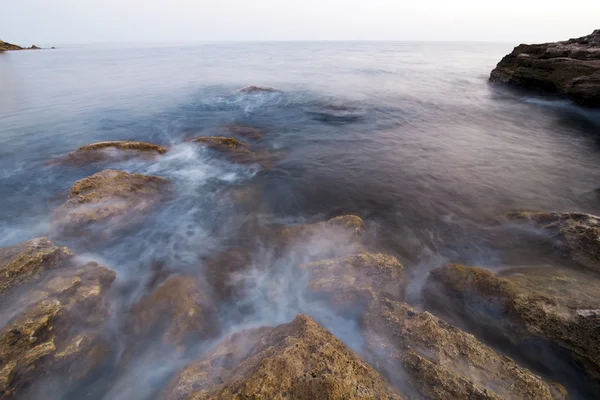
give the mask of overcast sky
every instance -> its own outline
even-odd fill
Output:
[[[600,0],[505,0],[501,1],[469,0],[256,0],[0,0],[0,39],[24,45],[35,44],[41,45],[102,42],[168,42],[278,40],[433,40],[527,42],[552,41],[581,36],[600,28]]]

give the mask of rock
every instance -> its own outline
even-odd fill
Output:
[[[65,384],[76,385],[89,378],[106,359],[110,351],[109,344],[95,332],[102,326],[108,317],[109,305],[106,293],[116,276],[113,272],[95,263],[83,265],[70,264],[68,268],[56,268],[45,272],[43,282],[30,282],[29,291],[20,294],[20,298],[11,298],[11,304],[20,304],[25,306],[0,329],[0,398],[5,399],[14,397],[31,398],[27,393],[43,389],[45,396],[57,398],[66,388]],[[57,253],[72,256],[68,249],[58,248],[49,242],[43,245],[44,249],[53,249]],[[30,257],[32,247],[30,241],[21,245],[23,259]],[[29,269],[22,269],[22,273],[29,274]],[[49,384],[50,380],[57,383],[60,378],[60,384]],[[12,252],[18,247],[13,245]],[[24,282],[24,278],[17,281]]]
[[[206,137],[200,137],[192,140],[192,142],[205,145],[206,147],[224,154],[230,161],[247,164],[257,164],[265,168],[270,168],[273,162],[273,155],[263,152],[258,152],[252,151],[248,145],[233,138],[218,136],[210,136]]]
[[[33,239],[23,243],[9,247],[0,248],[0,268],[2,279],[0,282],[0,295],[9,290],[23,284],[34,280],[39,277],[42,272],[52,270],[60,265],[65,261],[71,258],[73,254],[65,247],[59,247],[55,245],[46,238],[41,237]]]
[[[5,51],[23,50],[24,49],[20,46],[16,45],[0,40],[0,50]]]
[[[536,89],[566,95],[575,102],[583,106],[600,107],[600,30],[595,30],[592,34],[579,38],[561,42],[530,45],[523,44],[518,46],[508,55],[503,58],[491,73],[490,81],[507,84],[527,89]]]
[[[342,215],[326,221],[309,224],[303,224],[286,227],[280,230],[276,238],[278,246],[284,249],[299,248],[307,256],[314,258],[325,258],[338,257],[362,251],[361,238],[366,229],[364,223],[361,218],[355,215]]]
[[[521,356],[533,362],[542,363],[556,375],[564,372],[557,361],[567,359],[566,363],[573,365],[584,372],[588,380],[579,386],[589,386],[588,391],[600,396],[600,277],[569,269],[558,269],[549,267],[508,270],[500,277],[487,270],[452,264],[431,272],[423,291],[426,304],[444,315],[453,315],[491,336],[494,341],[501,339],[517,348]]]
[[[176,376],[163,394],[164,399],[171,400],[194,399],[304,399],[308,400],[333,399],[379,399],[394,400],[402,398],[374,369],[354,354],[339,340],[308,317],[300,314],[291,323],[273,327],[264,327],[240,332],[226,338],[199,360],[187,366]]]
[[[247,139],[253,140],[257,140],[262,138],[263,134],[261,130],[257,128],[241,125],[233,124],[229,124],[222,127],[222,130],[229,133],[234,135],[243,137]]]
[[[268,93],[279,92],[279,90],[269,87],[248,86],[250,87],[243,88],[238,92],[246,94],[264,93]]]
[[[308,287],[313,292],[324,295],[329,299],[335,308],[353,312],[362,311],[374,300],[379,298],[402,299],[404,295],[404,288],[406,284],[403,274],[404,268],[396,258],[388,255],[363,252],[359,254],[336,259],[313,262],[302,265],[301,269],[308,273],[310,277]]]
[[[162,340],[163,344],[171,345],[182,350],[190,342],[213,337],[219,332],[217,313],[210,299],[206,289],[202,287],[194,277],[175,276],[170,278],[151,294],[144,297],[132,309],[126,329],[136,343],[144,342],[148,338],[158,335]]]
[[[82,146],[77,150],[58,160],[58,163],[78,166],[93,163],[99,162],[122,161],[138,157],[147,158],[151,158],[165,153],[167,149],[157,145],[148,143],[133,141],[105,141]]]
[[[51,49],[55,49],[57,48],[53,46],[52,48],[51,46]]]
[[[399,370],[405,375],[402,387],[407,387],[426,399],[533,399],[566,399],[566,392],[558,385],[552,386],[527,370],[518,366],[513,360],[496,352],[479,341],[473,336],[439,319],[427,312],[418,312],[404,303],[384,299],[373,303],[362,322],[367,351],[375,361],[374,365],[397,376],[402,374]]]
[[[87,236],[95,225],[101,223],[109,229],[102,232],[104,236],[114,230],[119,230],[133,225],[141,220],[143,216],[155,208],[161,202],[167,199],[170,194],[170,182],[165,178],[128,173],[121,171],[108,169],[76,182],[73,186],[67,201],[56,210],[52,217],[52,224],[56,232],[69,236]]]
[[[35,45],[33,45],[29,48],[32,49],[41,49],[41,48]]]
[[[549,233],[559,240],[564,246],[565,251],[575,260],[585,267],[596,272],[600,272],[600,217],[589,214],[566,212],[513,212],[506,215],[512,220],[528,222],[532,223]]]

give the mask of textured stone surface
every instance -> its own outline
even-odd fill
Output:
[[[497,337],[503,337],[509,344],[526,344],[534,361],[542,360],[546,351],[555,352],[557,358],[566,353],[586,375],[592,391],[600,394],[600,279],[594,275],[567,269],[541,268],[527,268],[504,272],[502,278],[486,270],[453,264],[442,268],[432,271],[423,292],[428,306],[449,315],[459,315],[474,326],[478,326]],[[530,343],[539,343],[541,347],[533,347]]]
[[[151,158],[165,153],[167,149],[157,145],[143,142],[133,141],[105,141],[82,146],[77,150],[58,160],[58,163],[78,166],[97,162],[120,161],[141,157],[144,158]]]
[[[375,365],[397,376],[400,369],[404,372],[405,378],[402,386],[407,386],[426,399],[558,399],[566,399],[566,393],[558,386],[551,386],[527,370],[518,366],[513,360],[500,354],[483,344],[473,336],[439,319],[427,312],[418,312],[406,304],[385,299],[379,302],[373,302],[369,312],[364,315],[363,323],[367,352],[373,355]]]
[[[579,38],[560,42],[529,45],[522,44],[518,46],[508,55],[503,58],[492,72],[490,78],[491,82],[498,82],[528,89],[539,89],[544,91],[566,95],[578,104],[593,107],[600,107],[600,30],[596,30],[592,34]]]
[[[74,184],[66,202],[55,211],[52,217],[53,228],[58,232],[67,235],[86,236],[87,229],[98,223],[103,223],[108,230],[103,230],[104,234],[111,231],[129,227],[140,221],[144,215],[151,211],[162,201],[169,197],[170,190],[170,184],[168,180],[160,177],[137,174],[131,174],[116,170],[105,170],[91,176],[78,181]]]
[[[163,398],[168,400],[233,399],[301,399],[310,400],[333,399],[374,399],[397,400],[401,398],[373,368],[359,358],[334,336],[306,316],[300,315],[291,323],[274,327],[266,327],[240,332],[226,338],[199,360],[185,367],[174,379],[165,392]]]

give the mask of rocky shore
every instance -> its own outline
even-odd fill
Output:
[[[33,45],[30,47],[23,47],[0,40],[0,52],[8,51],[25,50],[31,50],[40,49],[40,47]]]
[[[225,305],[240,302],[243,282],[235,278],[247,268],[252,248],[228,249],[183,274],[163,275],[148,283],[148,291],[130,306],[117,311],[109,298],[118,274],[98,263],[81,260],[72,249],[57,244],[86,240],[86,249],[95,248],[118,232],[130,231],[177,194],[169,180],[161,177],[131,173],[110,168],[112,162],[136,159],[144,163],[169,155],[170,148],[138,141],[114,141],[89,144],[49,163],[49,168],[109,167],[75,182],[65,201],[52,214],[49,235],[0,249],[0,301],[5,325],[0,328],[0,399],[30,398],[43,393],[49,399],[83,391],[99,370],[110,369],[117,375],[131,366],[150,340],[157,345],[146,362],[159,365],[165,352],[186,355],[184,364],[168,378],[157,397],[167,400],[200,399],[487,399],[565,399],[579,395],[595,397],[600,395],[600,217],[579,213],[539,212],[512,212],[502,216],[504,223],[548,234],[559,252],[570,261],[564,268],[542,269],[530,265],[505,271],[457,264],[441,265],[430,273],[422,292],[425,308],[416,308],[404,302],[412,267],[369,246],[367,225],[358,215],[343,215],[309,224],[271,225],[261,242],[272,249],[273,257],[291,253],[293,277],[304,284],[312,300],[322,302],[337,313],[354,318],[363,342],[360,348],[351,348],[324,327],[317,317],[300,314],[278,326],[250,327],[231,333],[219,314]],[[273,163],[277,156],[259,145],[263,132],[253,127],[226,125],[219,130],[238,137],[196,136],[187,145],[234,163],[263,165],[266,157]],[[579,393],[568,393],[569,378],[561,374],[562,361],[580,375]],[[123,313],[123,324],[114,326],[114,313]],[[115,334],[124,340],[110,340]],[[246,93],[261,92],[254,87]]]
[[[490,81],[525,89],[555,94],[564,95],[579,105],[596,108],[600,106],[600,29],[586,36],[559,42],[539,44],[522,44],[516,47],[498,63],[497,67],[491,72]]]

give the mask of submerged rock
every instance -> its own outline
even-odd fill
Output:
[[[496,399],[566,399],[566,392],[558,385],[549,385],[540,378],[527,370],[518,366],[513,360],[496,352],[482,343],[473,336],[439,319],[427,312],[418,312],[406,304],[384,299],[379,302],[374,302],[362,322],[367,352],[375,361],[374,365],[396,376],[405,375],[401,387],[411,390],[426,399]]]
[[[241,125],[233,124],[229,124],[222,127],[222,130],[234,135],[243,137],[247,139],[253,140],[257,140],[263,137],[263,133],[260,129],[252,127]]]
[[[155,336],[161,337],[163,343],[182,349],[193,340],[205,339],[215,336],[219,330],[216,311],[205,288],[204,289],[194,277],[176,276],[170,278],[151,294],[142,298],[132,309],[128,323],[128,331],[136,343],[140,343],[149,338]]]
[[[563,243],[566,250],[571,256],[574,259],[582,265],[593,271],[600,272],[600,217],[589,214],[564,212],[515,212],[507,214],[509,218],[516,221],[521,221],[530,222],[553,235]]]
[[[115,273],[95,263],[80,265],[70,262],[67,268],[55,268],[54,262],[64,256],[71,257],[69,249],[57,247],[42,237],[8,249],[12,253],[21,249],[15,259],[30,260],[31,255],[42,248],[45,254],[54,254],[48,258],[43,256],[44,278],[42,282],[31,280],[30,268],[15,270],[24,277],[17,279],[24,291],[9,299],[11,306],[22,306],[0,330],[0,398],[6,399],[18,396],[28,399],[28,393],[43,391],[48,397],[57,396],[66,390],[65,383],[71,386],[79,384],[90,377],[105,360],[110,352],[110,345],[96,332],[108,318],[109,304],[105,294],[115,278]],[[2,301],[8,305],[7,299],[2,294]],[[32,245],[36,241],[43,245]]]
[[[528,89],[539,89],[549,92],[566,95],[575,102],[583,106],[600,107],[600,30],[595,30],[592,34],[579,38],[560,42],[529,45],[522,44],[518,46],[508,55],[503,58],[491,73],[490,81],[507,84]]]
[[[334,307],[347,311],[356,312],[361,312],[374,300],[379,298],[402,299],[406,282],[403,275],[403,267],[395,257],[383,254],[377,254],[364,252],[359,254],[336,259],[313,262],[302,265],[301,269],[307,272],[310,276],[308,287],[312,292],[319,293],[329,298]]]
[[[445,315],[454,315],[492,336],[493,340],[502,339],[518,347],[524,356],[535,362],[543,362],[551,370],[560,370],[560,366],[552,364],[558,359],[570,358],[587,376],[591,391],[600,394],[600,279],[593,275],[567,269],[543,268],[528,268],[505,272],[501,278],[486,270],[454,264],[432,271],[423,292],[427,304]],[[554,358],[548,358],[548,353],[555,354]]]
[[[398,400],[402,398],[374,369],[358,357],[341,342],[307,316],[299,315],[291,323],[273,327],[264,327],[240,332],[226,338],[199,360],[187,366],[177,375],[163,394],[165,400],[201,399],[304,399],[308,400],[333,399],[375,399]]]
[[[251,150],[249,145],[233,138],[218,136],[210,136],[206,137],[200,137],[192,140],[192,142],[204,145],[211,149],[224,154],[230,161],[247,164],[257,164],[265,168],[269,168],[273,162],[274,155],[264,152],[260,152]]]
[[[94,224],[103,223],[111,230],[117,230],[132,226],[161,202],[168,198],[170,193],[170,183],[167,179],[155,176],[149,176],[138,174],[132,174],[116,170],[105,170],[78,181],[73,186],[67,201],[56,210],[52,217],[53,228],[59,233],[69,236],[86,236]],[[106,234],[106,229],[101,233]]]
[[[268,87],[249,86],[239,90],[240,93],[248,94],[259,93],[266,93],[279,92],[279,90],[269,87]]]
[[[11,289],[36,279],[41,273],[58,267],[65,261],[71,258],[73,254],[65,247],[59,247],[55,245],[46,238],[34,238],[26,242],[9,247],[0,248],[0,268],[2,279],[0,282],[0,295],[5,292]]]
[[[135,141],[104,141],[83,146],[58,161],[59,164],[83,165],[98,162],[121,161],[139,157],[152,157],[163,154],[168,150],[166,148],[153,144]]]

